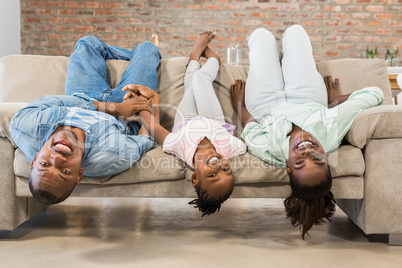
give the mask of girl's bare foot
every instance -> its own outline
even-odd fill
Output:
[[[158,35],[154,34],[152,36],[152,41],[150,42],[154,43],[158,48],[159,46],[159,39]]]
[[[202,56],[208,59],[212,57],[216,58],[220,64],[220,59],[218,55],[217,55],[215,51],[213,51],[210,47],[206,46],[201,56]]]
[[[208,44],[213,40],[216,34],[215,32],[209,31],[205,31],[201,33],[197,39],[193,48],[191,52],[190,53],[190,60],[194,60],[199,61],[199,60]]]

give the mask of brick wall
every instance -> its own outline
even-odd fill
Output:
[[[95,35],[109,44],[129,48],[145,40],[149,40],[152,33],[158,33],[161,41],[160,49],[163,57],[187,56],[190,49],[199,32],[209,29],[217,30],[218,38],[212,44],[224,60],[226,44],[233,41],[240,43],[246,57],[248,37],[253,30],[259,27],[264,27],[272,31],[278,40],[287,27],[297,23],[305,27],[310,36],[317,61],[349,57],[365,57],[366,46],[373,47],[377,44],[379,57],[383,58],[386,48],[394,49],[399,47],[402,55],[402,0],[272,0],[217,0],[213,1],[197,0],[128,0],[69,1],[55,0],[49,1],[21,0],[21,45],[23,54],[70,55],[73,51],[75,42],[81,37],[87,35]]]

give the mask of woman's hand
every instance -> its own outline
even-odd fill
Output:
[[[122,90],[123,91],[130,91],[125,94],[124,99],[126,100],[128,99],[137,97],[142,96],[148,100],[153,104],[159,104],[160,99],[159,94],[150,88],[145,86],[132,84],[130,84],[125,86]]]
[[[234,83],[232,84],[230,88],[231,96],[231,103],[233,108],[236,112],[237,114],[243,108],[245,108],[245,88],[246,82],[240,79],[236,79]]]
[[[328,107],[331,108],[336,106],[344,102],[349,98],[350,94],[342,95],[340,94],[339,89],[339,78],[335,78],[333,82],[332,77],[330,74],[326,74],[324,78],[325,83],[328,95]]]

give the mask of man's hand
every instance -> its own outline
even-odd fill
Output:
[[[132,84],[129,84],[122,89],[122,91],[130,91],[125,94],[124,99],[127,100],[132,98],[143,97],[147,99],[150,102],[154,119],[159,122],[159,110],[160,98],[159,94],[150,88],[145,86]]]
[[[232,84],[230,88],[231,94],[231,103],[234,110],[239,114],[239,111],[244,107],[245,109],[245,86],[246,82],[240,79],[236,79],[234,83]]]
[[[148,100],[142,96],[138,96],[138,97],[127,99],[121,103],[117,103],[116,106],[116,110],[117,116],[120,116],[126,119],[132,116],[133,116],[141,111],[146,111],[150,112],[151,110],[151,106]]]
[[[339,78],[335,78],[335,81],[332,80],[332,76],[330,74],[326,74],[324,79],[328,95],[328,107],[331,108],[336,106],[342,103],[347,100],[350,95],[350,94],[345,95],[341,95],[339,91]]]

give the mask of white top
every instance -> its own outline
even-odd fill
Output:
[[[206,137],[213,145],[218,153],[223,155],[225,158],[229,159],[242,154],[246,153],[246,146],[244,142],[229,133],[227,129],[221,125],[228,125],[225,123],[221,123],[215,120],[199,116],[188,121],[176,132],[169,133],[163,144],[163,149],[165,152],[173,154],[185,161],[190,167],[194,168],[194,163],[193,161],[194,155],[199,144]],[[174,125],[183,123],[180,121]]]

